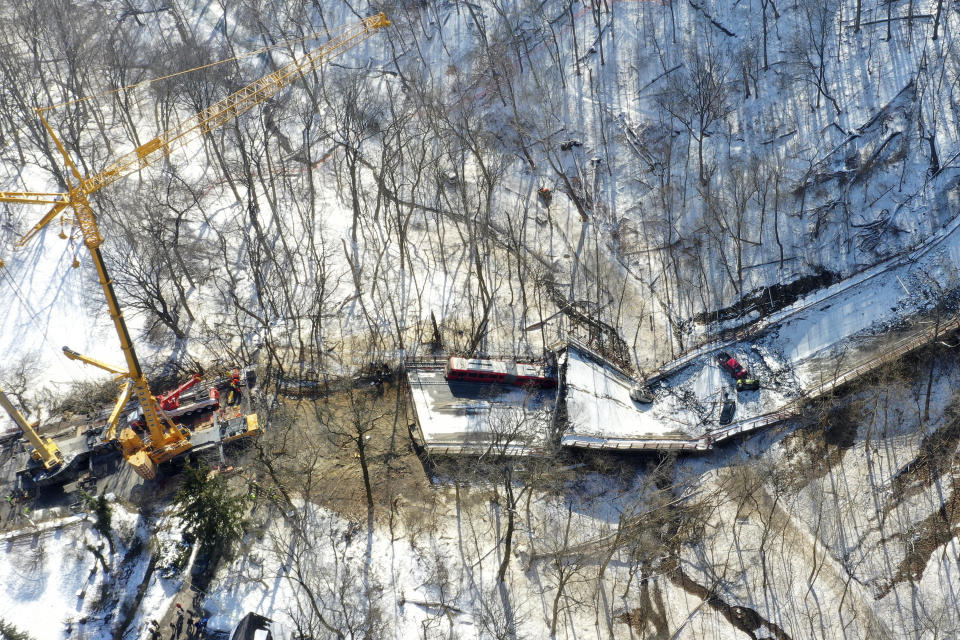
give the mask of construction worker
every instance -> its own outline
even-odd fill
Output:
[[[233,369],[231,372],[230,388],[228,396],[228,404],[238,404],[241,400],[240,377],[240,373],[238,369]]]

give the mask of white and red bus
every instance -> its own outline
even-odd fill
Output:
[[[445,378],[449,381],[508,384],[518,386],[531,385],[544,388],[552,388],[557,386],[557,379],[549,373],[546,367],[535,364],[511,362],[501,360],[471,359],[451,356],[445,368]]]

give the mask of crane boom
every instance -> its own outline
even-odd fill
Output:
[[[180,397],[183,393],[199,383],[202,379],[201,374],[194,374],[191,378],[172,390],[164,393],[157,396],[157,400],[161,407],[165,411],[170,411],[179,408],[180,404]]]
[[[83,242],[90,252],[125,359],[126,372],[68,351],[67,356],[98,366],[129,379],[131,389],[124,389],[122,396],[132,391],[141,405],[150,440],[146,443],[129,427],[120,431],[119,440],[125,456],[139,474],[148,479],[155,476],[155,466],[190,449],[189,432],[173,424],[160,409],[140,365],[113,286],[99,248],[103,239],[89,201],[89,195],[170,155],[172,151],[200,138],[205,134],[245,113],[318,67],[328,59],[349,49],[391,23],[384,14],[380,13],[344,30],[328,42],[184,120],[180,124],[122,155],[100,172],[84,178],[43,114],[45,109],[36,109],[37,115],[59,151],[74,180],[68,179],[68,192],[61,193],[0,192],[0,202],[19,204],[52,204],[51,208],[16,244],[21,248],[69,206],[83,237]]]
[[[1,387],[0,389],[0,404],[12,419],[22,430],[34,449],[32,456],[43,464],[45,469],[50,470],[62,465],[64,461],[63,456],[56,444],[49,438],[44,440],[22,414],[13,404]]]
[[[59,204],[63,199],[64,193],[16,192],[0,192],[0,201],[11,203],[30,204]],[[70,204],[65,202],[63,204]]]
[[[126,404],[132,391],[132,382],[127,380],[124,384],[107,421],[107,429],[103,440],[110,441],[115,440],[117,427],[121,411]]]
[[[127,376],[127,372],[115,365],[109,364],[79,353],[65,346],[61,350],[68,359],[82,362],[89,365],[99,368],[116,375]]]

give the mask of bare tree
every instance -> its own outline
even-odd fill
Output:
[[[355,534],[352,523],[342,521],[309,503],[301,509],[290,512],[282,527],[270,528],[268,550],[279,570],[278,578],[285,581],[290,587],[293,597],[284,605],[288,616],[293,620],[297,632],[301,637],[342,639],[381,637],[386,630],[374,588],[362,578],[364,559],[350,554],[350,547]]]
[[[34,395],[36,379],[42,372],[40,355],[36,352],[30,351],[13,359],[0,368],[0,385],[6,393],[14,397],[22,411],[28,416],[31,412],[28,408],[31,404],[30,400]]]
[[[374,511],[374,498],[367,450],[371,432],[376,426],[377,421],[387,418],[389,414],[372,404],[373,392],[352,389],[346,393],[347,407],[343,415],[324,415],[326,429],[336,444],[348,444],[354,448],[361,471],[369,523],[372,527]]]
[[[708,42],[702,49],[696,47],[685,54],[686,62],[683,71],[669,75],[669,89],[660,96],[660,106],[683,125],[697,146],[698,172],[700,183],[706,186],[711,172],[704,158],[704,143],[714,125],[726,117],[732,108],[728,81],[729,69],[727,59]]]
[[[835,16],[838,5],[834,0],[804,0],[800,4],[799,18],[801,22],[794,38],[790,51],[795,62],[806,74],[808,81],[814,86],[816,94],[816,103],[810,108],[817,109],[821,106],[821,97],[829,101],[838,115],[841,111],[839,104],[828,91],[827,65],[830,58],[830,48],[835,40],[834,31],[836,23]]]

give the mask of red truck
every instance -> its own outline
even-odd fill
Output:
[[[738,380],[747,376],[748,372],[737,360],[736,358],[725,352],[720,352],[717,357],[717,360],[720,367],[728,372],[733,378]]]

